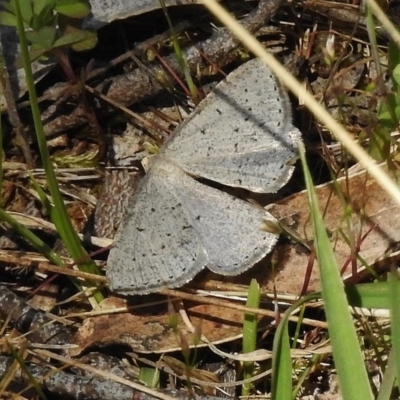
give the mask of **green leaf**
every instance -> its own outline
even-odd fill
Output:
[[[392,77],[394,81],[398,84],[400,84],[400,64],[399,64],[393,69],[392,73]]]
[[[389,93],[380,103],[378,112],[378,116],[379,122],[392,129],[396,128],[400,117],[400,98],[393,93]]]
[[[390,41],[388,51],[388,71],[393,71],[392,80],[394,87],[394,92],[398,92],[400,83],[396,77],[395,79],[395,74],[394,72],[396,69],[400,64],[400,50],[398,46],[394,41]],[[396,74],[397,76],[397,71]]]
[[[55,14],[54,15],[51,9],[51,12],[47,14],[38,15],[34,15],[31,23],[31,27],[33,30],[37,30],[45,26],[52,26],[56,27],[56,23]]]
[[[76,44],[85,41],[87,37],[87,32],[83,31],[79,31],[77,32],[69,33],[61,37],[54,42],[54,47],[58,47]]]
[[[32,5],[32,1],[26,0],[22,0],[24,1],[19,0],[19,3],[22,16],[22,20],[30,25],[32,21],[34,14]],[[10,2],[15,4],[15,0],[13,0]],[[15,7],[14,10],[16,10]]]
[[[34,49],[32,48],[29,52],[30,62],[32,62],[38,59],[44,55],[49,49],[41,49],[43,48],[38,49]],[[22,68],[23,68],[23,62],[21,56],[18,56],[14,64],[17,69]]]
[[[5,11],[1,11],[0,14],[0,23],[1,25],[10,26],[16,26],[16,19],[15,15],[9,12]]]
[[[36,30],[41,28],[45,26],[56,26],[55,20],[54,5],[54,0],[43,0],[37,1],[35,0],[34,5],[34,15],[32,19],[31,24],[32,29]]]
[[[379,162],[382,162],[390,159],[390,155],[391,135],[392,129],[383,125],[379,125],[373,132],[370,137],[369,147],[368,151],[372,158]]]
[[[40,15],[44,16],[49,14],[50,11],[54,10],[55,5],[55,1],[53,0],[34,0],[33,5],[33,10],[34,14],[40,16]]]
[[[91,11],[90,3],[86,0],[58,0],[54,9],[59,13],[68,17],[78,19],[82,19],[89,15]]]
[[[28,24],[29,27],[33,16],[32,3],[30,0],[24,0],[20,6],[22,15],[22,19],[24,23],[24,24]],[[14,16],[15,19],[16,17],[16,11],[15,0],[11,0],[11,1],[1,3],[4,9]],[[11,25],[13,26],[17,26],[15,21],[15,25]]]
[[[65,34],[54,42],[54,47],[58,47],[70,45],[76,43],[85,39],[85,34],[84,30],[79,32],[75,32],[67,34]]]
[[[73,50],[78,51],[83,51],[91,49],[97,44],[97,34],[88,30],[82,30],[80,21],[76,20],[60,15],[58,19],[60,29],[62,33],[60,40],[62,40],[62,37],[68,37],[67,35],[75,34],[79,34],[79,37],[74,37],[71,39],[67,39],[70,41],[67,45],[72,45]],[[76,39],[79,38],[79,40]]]
[[[400,49],[398,45],[394,42],[392,40],[389,44],[388,51],[388,71],[393,70],[394,70],[397,65],[400,64]]]
[[[8,1],[1,1],[0,3],[2,7],[3,8],[7,11],[13,14],[14,16],[15,14],[15,7],[13,7],[13,5]]]
[[[141,367],[139,371],[139,380],[145,384],[149,387],[154,388],[159,388],[160,386],[160,371],[157,369],[152,368],[148,367]]]
[[[70,45],[75,51],[79,51],[91,49],[96,45],[97,41],[97,35],[89,32],[83,31],[77,31],[67,34],[65,34],[54,43],[53,47],[58,47]]]
[[[28,40],[29,40],[39,48],[46,49],[50,49],[53,47],[56,36],[56,28],[49,26],[45,26],[35,31],[30,31],[26,32],[26,36]]]
[[[81,51],[86,51],[94,48],[97,44],[98,40],[97,33],[95,32],[86,31],[85,34],[85,39],[80,41],[76,43],[71,46],[73,50],[78,52]]]

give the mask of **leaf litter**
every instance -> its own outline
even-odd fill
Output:
[[[15,329],[6,336],[16,345],[25,341],[34,347],[25,354],[27,364],[38,381],[52,371],[50,365],[34,363],[35,345],[44,346],[63,352],[72,364],[81,362],[133,381],[137,380],[137,370],[133,368],[128,372],[120,360],[128,355],[140,365],[147,358],[142,355],[171,352],[178,362],[182,349],[205,346],[197,341],[200,334],[232,353],[241,349],[236,339],[241,335],[243,311],[234,299],[246,297],[246,288],[252,278],[256,278],[265,294],[277,292],[291,296],[283,296],[279,308],[281,313],[298,294],[319,290],[319,280],[311,251],[312,238],[305,193],[300,191],[301,187],[296,175],[290,189],[294,193],[283,199],[273,198],[274,204],[268,206],[268,210],[281,221],[284,230],[301,239],[298,244],[285,238],[279,242],[272,256],[273,269],[264,261],[250,271],[234,278],[218,277],[206,272],[191,287],[227,297],[230,307],[221,307],[223,300],[211,304],[194,294],[181,305],[175,302],[166,302],[163,296],[155,296],[153,305],[142,299],[135,304],[110,296],[98,311],[88,312],[84,300],[74,297],[74,289],[60,276],[55,286],[45,281],[48,273],[35,271],[38,261],[25,245],[4,227],[2,237],[12,237],[14,251],[1,250],[2,264],[6,266],[0,306],[3,318]],[[307,2],[302,13],[290,13],[288,4],[278,10],[281,24],[276,24],[271,38],[261,30],[259,37],[267,43],[272,43],[280,57],[301,56],[303,65],[291,64],[291,69],[298,73],[306,66],[305,81],[338,119],[345,123],[356,137],[366,128],[377,122],[377,116],[369,110],[377,95],[375,91],[364,92],[360,89],[375,79],[373,64],[369,64],[364,54],[368,48],[362,28],[362,20],[357,31],[352,30],[360,14],[356,5],[350,4],[343,14],[329,2]],[[348,280],[365,280],[369,272],[360,269],[362,264],[375,266],[378,272],[397,259],[398,228],[394,217],[398,209],[363,171],[350,177],[345,172],[351,160],[346,159],[342,151],[329,152],[335,145],[327,132],[316,124],[309,129],[311,123],[302,110],[297,125],[302,132],[309,131],[307,141],[322,182],[328,180],[321,160],[326,160],[338,176],[333,182],[320,184],[317,189],[338,262]],[[95,212],[95,231],[100,236],[112,236],[118,220],[122,218],[124,204],[135,188],[137,177],[143,173],[139,166],[128,171],[115,168],[104,173],[106,185]],[[21,169],[6,171],[3,189],[3,206],[9,211],[33,215],[37,221],[48,217],[37,201],[33,201],[26,173]],[[87,195],[97,196],[100,191],[84,174],[69,169],[64,178],[71,216],[80,231],[94,212],[93,203],[87,201]],[[111,391],[87,392],[85,379],[93,380],[93,374],[82,378],[71,369],[57,371],[60,383],[44,378],[44,388],[50,393],[72,395],[80,390],[90,398],[131,398],[133,393],[140,398],[150,398],[136,390],[126,392],[127,385],[115,384],[118,395]],[[85,135],[85,114],[81,111],[68,113],[68,122],[55,118],[48,126],[48,133],[53,135],[67,128],[82,126],[71,136],[62,133],[58,146],[78,149],[88,139]],[[115,103],[136,104],[162,88],[127,99],[127,82],[132,79],[128,64],[118,78],[107,76],[96,90],[117,85],[122,97],[108,93]],[[160,141],[160,131],[133,121],[137,162],[146,152],[146,143]],[[274,329],[276,315],[272,304],[265,295],[259,326],[261,333],[259,346],[268,348],[270,331]],[[149,114],[145,106],[153,101],[142,102],[147,117],[168,129],[174,126],[170,121],[176,119],[176,107],[163,108],[164,114]],[[311,29],[297,31],[294,40],[281,40],[289,27],[305,21],[310,15],[318,22],[305,25]],[[120,357],[108,359],[103,352],[96,362],[76,359],[80,354],[88,352],[96,357],[95,349],[110,349]],[[7,141],[5,148],[5,161],[24,165],[24,160]],[[37,302],[33,310],[23,299],[44,294],[52,300],[48,306]],[[186,384],[183,375],[176,372],[164,372],[165,376],[179,375],[182,381],[177,392],[169,391],[168,395],[184,398]],[[22,249],[19,257],[29,269],[26,275],[18,274],[18,257],[13,257],[13,252]],[[318,320],[305,320],[305,331],[310,334],[321,328]],[[110,118],[111,131],[117,132],[127,121]],[[320,147],[312,153],[319,134],[331,147]],[[54,313],[56,304],[62,304],[59,317],[39,310],[49,307]],[[235,373],[232,379],[240,381],[237,368],[227,361],[226,368]],[[207,359],[207,353],[200,353],[196,365],[199,369]],[[174,55],[163,56],[167,49],[161,47],[157,50],[171,65]],[[138,83],[145,75],[141,69],[132,69]],[[114,152],[112,144],[113,136],[106,136],[112,150],[108,160],[112,166]],[[231,62],[241,56],[234,53],[221,56]],[[111,200],[114,186],[119,190],[114,199],[116,212]],[[29,383],[21,374],[17,379],[23,386]],[[82,196],[71,191],[73,180]],[[307,356],[299,354],[298,362],[307,363]],[[44,232],[55,242],[54,233],[48,229]],[[316,373],[326,373],[326,369],[318,365]],[[204,61],[197,58],[193,65],[205,65]],[[7,366],[11,357],[5,357],[1,364]],[[271,199],[255,198],[264,205]],[[119,366],[125,372],[115,372],[113,365]],[[100,388],[103,382],[100,378],[93,386]],[[11,294],[6,285],[20,295]],[[32,229],[43,229],[31,223]],[[25,339],[16,335],[28,333]],[[106,204],[111,208],[101,213]],[[80,187],[78,176],[84,177]],[[311,392],[315,386],[305,385]],[[188,47],[187,55],[195,48]],[[90,230],[86,226],[84,238]],[[326,355],[330,349],[322,347]],[[333,39],[336,46],[329,47]],[[350,215],[345,212],[350,205]],[[214,75],[217,70],[211,65]]]

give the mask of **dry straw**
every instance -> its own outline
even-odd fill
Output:
[[[245,44],[249,50],[262,59],[277,76],[297,97],[301,99],[306,106],[336,137],[343,145],[360,163],[375,179],[388,194],[400,205],[400,191],[396,184],[356,142],[352,138],[348,132],[314,99],[313,95],[304,88],[299,81],[290,74],[276,58],[265,50],[260,42],[256,39],[245,29],[227,12],[214,0],[203,0],[205,6]],[[385,28],[390,27],[390,33],[395,31],[394,27],[387,18],[383,18],[384,16],[378,5],[372,0],[368,0],[374,13],[378,15],[378,18]],[[397,33],[395,40],[400,37]]]

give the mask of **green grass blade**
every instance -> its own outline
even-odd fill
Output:
[[[396,364],[395,356],[393,348],[390,353],[385,371],[382,380],[378,395],[376,400],[387,400],[391,399],[392,391],[393,393],[393,388],[396,378],[396,368],[395,364]]]
[[[11,354],[16,361],[17,361],[21,368],[28,378],[28,379],[32,386],[36,391],[39,396],[42,400],[47,400],[47,398],[43,392],[41,386],[33,376],[30,371],[28,367],[27,367],[23,358],[21,358],[19,354],[13,346],[6,340],[6,343]]]
[[[246,313],[244,317],[243,330],[243,353],[249,353],[256,350],[257,342],[257,332],[258,318],[256,314],[252,313]],[[250,284],[246,306],[250,308],[259,308],[260,304],[261,292],[260,287],[256,280],[253,278]],[[254,362],[243,362],[243,377],[245,380],[251,378],[254,374]],[[242,396],[248,396],[253,386],[251,382],[242,385]]]
[[[31,231],[17,221],[10,215],[4,210],[0,207],[0,220],[7,223],[20,235],[38,250],[42,254],[49,260],[56,265],[60,266],[64,266],[63,260],[59,257],[57,253],[53,251],[50,247]]]
[[[288,331],[288,326],[289,318],[293,312],[308,302],[320,298],[320,294],[312,294],[303,297],[292,305],[288,309],[282,316],[274,337],[273,347],[272,370],[272,387],[271,400],[284,400],[293,398],[292,379],[292,365],[290,349],[290,345]]]
[[[277,330],[274,340],[273,351],[274,355],[273,357],[272,390],[271,400],[292,400],[292,366],[288,328],[288,322],[286,319],[281,321],[279,331]]]
[[[147,367],[141,367],[139,373],[139,380],[145,384],[147,386],[153,388],[160,388],[160,372],[158,369]]]
[[[2,206],[2,198],[1,193],[3,186],[3,176],[4,172],[3,165],[3,156],[4,152],[3,147],[3,131],[1,106],[0,109],[0,206]]]
[[[181,68],[184,73],[185,79],[187,84],[193,100],[198,99],[198,94],[197,89],[194,83],[188,67],[182,53],[181,47],[178,40],[174,27],[167,11],[165,0],[158,0],[163,10],[167,20],[171,33],[173,46],[174,48],[174,52]]]
[[[349,309],[344,287],[329,239],[323,221],[318,205],[317,199],[311,176],[305,158],[304,146],[300,145],[300,153],[304,174],[313,227],[316,253],[319,266],[322,291],[322,297],[324,301],[329,333],[332,346],[332,350],[342,395],[344,400],[364,400],[373,399],[372,393],[359,344],[357,335]]]
[[[396,376],[398,382],[400,375],[400,314],[399,310],[400,298],[400,293],[399,278],[397,270],[393,268],[388,277],[389,285],[389,298],[390,306],[391,328],[391,338],[394,355]]]
[[[25,72],[31,107],[37,139],[38,145],[46,175],[47,182],[52,197],[53,205],[50,215],[52,221],[55,225],[60,236],[69,253],[75,261],[84,260],[88,259],[87,253],[83,247],[77,234],[74,229],[65,207],[63,200],[54,171],[46,141],[34,85],[34,80],[30,63],[28,48],[19,5],[19,0],[16,3],[17,27],[20,40],[22,59]],[[97,274],[101,274],[94,261],[83,262],[79,267],[82,271]],[[97,291],[93,294],[97,301],[101,301],[103,297],[100,291]],[[88,286],[93,287],[97,286],[92,282],[85,282]]]
[[[353,307],[358,307],[372,309],[376,308],[383,309],[390,309],[389,292],[389,282],[375,282],[373,283],[369,283],[353,285],[349,285],[345,287],[345,290],[349,304]],[[395,284],[400,288],[400,281]]]

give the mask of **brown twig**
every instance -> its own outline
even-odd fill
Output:
[[[159,64],[151,63],[146,70],[139,68],[132,71],[103,81],[93,89],[108,96],[112,100],[124,106],[135,104],[158,93],[164,89],[162,83],[153,77],[165,73]],[[206,40],[183,50],[182,54],[187,66],[191,73],[196,73],[198,69],[206,67],[209,63],[204,59],[203,54],[207,54],[207,59],[220,66],[226,65],[233,58],[228,56],[239,46],[240,42],[227,28],[222,28]],[[48,112],[45,122],[45,135],[54,135],[58,133],[87,123],[85,111],[78,106],[68,115],[55,117]],[[242,22],[243,26],[253,33],[262,27],[275,13],[281,4],[283,0],[261,0],[257,8],[248,15]],[[165,57],[165,61],[178,77],[184,76],[175,53]]]

